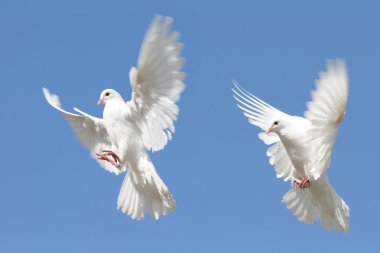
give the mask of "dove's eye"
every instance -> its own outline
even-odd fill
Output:
[[[278,125],[279,121],[275,121],[274,124],[274,125]]]
[[[109,96],[110,94],[108,91],[105,95],[105,96]]]

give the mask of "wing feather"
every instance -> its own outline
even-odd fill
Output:
[[[172,19],[167,17],[155,16],[143,42],[140,52],[137,69],[132,67],[130,73],[130,78],[132,89],[132,104],[136,118],[136,122],[141,130],[145,147],[153,152],[163,149],[171,137],[175,130],[174,124],[180,111],[176,104],[185,86],[183,82],[185,75],[181,70],[185,60],[180,56],[183,46],[179,41],[179,33],[171,30]]]
[[[266,153],[269,158],[269,163],[275,167],[277,177],[282,178],[286,181],[292,178],[293,174],[294,168],[278,135],[272,132],[266,133],[267,130],[271,125],[275,119],[279,119],[290,116],[273,107],[267,103],[253,95],[237,84],[237,82],[233,81],[234,86],[233,90],[233,96],[237,102],[237,106],[242,110],[244,115],[247,117],[250,123],[264,130],[264,132],[259,133],[258,136],[266,145],[273,145],[268,148]]]
[[[317,179],[327,170],[330,165],[332,149],[334,147],[339,124],[341,121],[345,113],[348,96],[348,77],[345,62],[339,59],[337,60],[327,62],[327,71],[320,73],[320,78],[316,82],[316,89],[311,93],[312,101],[307,103],[308,111],[305,112],[305,117],[312,122],[312,126],[308,136],[309,136],[309,142],[316,155],[314,160],[311,161],[309,167],[312,176]]]
[[[76,134],[77,139],[87,148],[90,150],[91,156],[93,158],[105,169],[110,172],[117,174],[121,172],[126,170],[126,168],[120,169],[117,168],[105,161],[97,159],[96,153],[100,153],[104,150],[112,150],[112,145],[108,138],[108,134],[106,129],[103,124],[103,119],[97,118],[83,112],[76,108],[73,109],[82,115],[80,115],[65,111],[61,106],[60,101],[58,96],[50,93],[48,89],[43,88],[43,93],[48,103],[63,114]]]

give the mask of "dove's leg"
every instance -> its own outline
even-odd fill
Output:
[[[295,180],[293,180],[291,184],[293,188],[297,188],[298,187],[302,189],[307,188],[309,188],[311,184],[310,185],[310,181],[309,178],[306,177],[304,178],[299,182]]]
[[[114,151],[107,150],[103,150],[103,153],[106,153],[107,155],[111,155],[114,160],[119,163],[120,163],[121,160],[118,155],[113,152]]]
[[[116,167],[117,167],[121,166],[112,158],[113,157],[107,156],[107,154],[96,154],[98,155],[98,159],[107,161],[109,162]]]
[[[310,185],[310,181],[309,178],[305,177],[305,179],[304,177],[300,183],[299,187],[302,189],[305,188],[309,188],[311,184]]]
[[[112,151],[107,150],[103,150],[103,154],[100,154],[96,153],[97,156],[98,154],[98,159],[107,161],[109,162],[116,167],[120,168],[120,159],[118,155],[117,155]]]

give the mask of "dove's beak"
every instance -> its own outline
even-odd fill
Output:
[[[104,103],[104,99],[102,98],[100,98],[97,104],[98,106]]]
[[[273,131],[271,130],[274,128],[271,127],[267,129],[269,130],[266,131],[267,134]]]

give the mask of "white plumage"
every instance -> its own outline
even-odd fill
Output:
[[[163,149],[174,133],[174,123],[180,110],[176,104],[185,86],[183,82],[185,74],[181,71],[184,61],[180,56],[182,45],[179,41],[179,34],[170,30],[172,18],[156,16],[148,30],[141,48],[137,68],[132,67],[130,71],[130,79],[132,90],[131,100],[126,102],[116,90],[107,89],[102,92],[98,104],[105,104],[102,119],[91,116],[75,108],[79,115],[64,111],[61,107],[58,96],[51,94],[44,87],[43,92],[48,102],[55,108],[63,113],[76,133],[79,141],[90,150],[92,157],[97,160],[102,167],[111,172],[117,174],[129,170],[121,187],[117,203],[118,208],[129,215],[134,219],[142,219],[147,211],[156,219],[176,208],[175,200],[158,174],[146,150],[157,151]]]
[[[270,164],[275,166],[277,177],[282,178],[286,181],[291,180],[293,188],[283,196],[283,202],[303,223],[312,223],[319,219],[322,225],[327,229],[331,228],[340,231],[348,232],[349,208],[332,187],[327,177],[326,172],[330,165],[332,150],[334,146],[339,124],[344,116],[348,95],[348,79],[344,60],[337,60],[327,62],[327,71],[320,74],[320,79],[316,81],[316,90],[312,92],[312,101],[307,104],[308,108],[304,117],[291,116],[282,112],[256,97],[241,87],[235,82],[233,92],[239,108],[242,109],[249,122],[265,131],[259,134],[259,138],[267,145],[273,145],[267,149]]]

